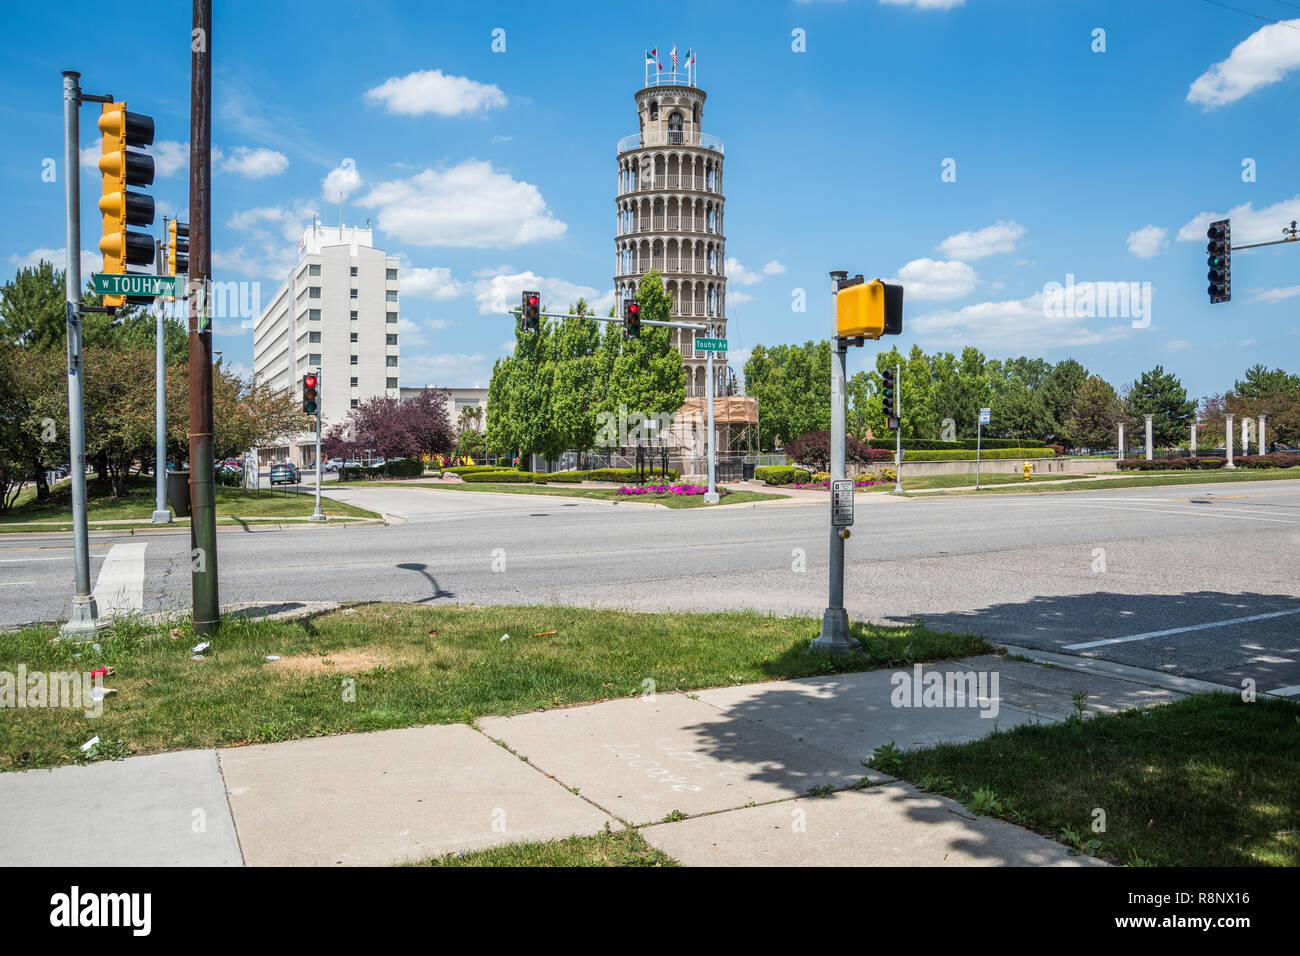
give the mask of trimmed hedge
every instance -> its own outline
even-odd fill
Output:
[[[422,477],[424,473],[424,464],[422,460],[417,458],[406,458],[398,461],[386,461],[381,470],[386,477],[408,478],[415,477]]]
[[[981,449],[980,458],[986,460],[1028,458],[1046,458],[1055,457],[1056,453],[1052,448],[1042,447],[1014,447],[1008,448]],[[975,448],[967,450],[912,450],[904,449],[904,461],[975,460]]]
[[[482,472],[491,472],[503,470],[512,470],[512,466],[508,466],[504,468],[488,465],[475,465],[471,466],[456,466],[448,467],[443,469],[444,473],[461,475]]]
[[[341,466],[338,470],[338,481],[345,481],[368,480],[373,477],[370,469],[364,466],[351,467],[349,466]]]
[[[943,450],[976,449],[976,439],[959,439],[951,441],[916,439],[905,439],[902,444],[904,450]],[[1010,439],[984,438],[979,442],[981,449],[1000,449],[1039,448],[1050,447],[1041,441],[1026,439],[1021,440]],[[890,439],[874,439],[863,443],[874,449],[883,449],[894,450],[896,441]]]
[[[625,482],[637,480],[637,473],[635,468],[608,468],[594,470],[587,472],[587,480],[605,482]],[[647,471],[647,478],[664,478],[675,481],[680,479],[680,472],[673,469],[664,470],[657,468]]]
[[[1235,459],[1235,463],[1240,467],[1253,468],[1287,468],[1300,466],[1300,453],[1290,452],[1275,452],[1263,455],[1246,455]]]
[[[499,483],[531,483],[534,477],[533,473],[511,470],[498,470],[494,471],[480,471],[462,475],[462,480],[468,482]]]
[[[544,484],[549,482],[562,483],[576,483],[586,480],[587,473],[580,471],[564,471],[566,472],[542,473],[537,473],[533,475],[533,482],[539,484]]]
[[[809,470],[792,466],[760,466],[755,469],[754,477],[765,482],[770,485],[783,485],[793,483],[809,483],[812,474]]]
[[[1158,459],[1122,459],[1117,462],[1117,468],[1121,470],[1151,471],[1186,470],[1208,470],[1221,469],[1226,466],[1226,459],[1213,457],[1201,458],[1188,458]]]

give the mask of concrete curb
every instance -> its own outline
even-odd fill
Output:
[[[1095,658],[1067,655],[995,642],[991,642],[1011,655],[1027,657],[1036,663],[1053,665],[1066,669],[1095,674],[1146,686],[1189,694],[1222,692],[1240,694],[1241,688],[1151,670]]]

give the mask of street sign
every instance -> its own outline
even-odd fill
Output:
[[[831,481],[832,527],[848,527],[854,524],[854,501],[855,483],[853,479],[836,479]]]
[[[900,423],[898,418],[892,416],[888,416],[886,424],[887,429],[893,430],[898,429]]]
[[[979,425],[990,424],[991,418],[991,408],[981,408],[979,416]]]
[[[155,297],[165,295],[175,296],[181,294],[183,277],[136,274],[92,273],[94,293],[98,295],[122,295]]]
[[[697,352],[713,351],[716,352],[725,352],[728,347],[728,341],[724,338],[700,338],[698,337],[694,339],[694,347]]]

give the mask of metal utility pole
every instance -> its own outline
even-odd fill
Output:
[[[98,619],[97,606],[91,590],[89,569],[83,390],[82,327],[81,323],[80,204],[79,108],[82,99],[78,71],[63,71],[63,88],[65,131],[65,180],[67,264],[65,276],[65,301],[69,422],[70,468],[72,500],[75,585],[68,622],[61,628],[61,634],[70,637],[92,634],[106,624]]]
[[[316,370],[319,397],[317,402],[315,418],[315,506],[313,514],[309,520],[314,521],[326,521],[321,505],[321,491],[322,469],[323,464],[321,460],[321,409],[323,402],[323,381],[319,366]]]
[[[156,442],[155,468],[156,504],[151,519],[152,523],[170,523],[173,518],[166,501],[166,420],[165,397],[165,318],[167,297],[157,297],[153,304],[156,322],[155,390],[156,409],[155,414]],[[161,241],[156,243],[156,273],[160,275],[167,274]],[[164,232],[166,232],[166,220],[164,220]]]
[[[895,371],[894,400],[894,412],[896,436],[896,448],[895,467],[896,479],[894,493],[902,493],[901,474],[902,451],[901,446],[901,364],[896,363]]]
[[[714,351],[710,348],[707,353],[706,365],[707,423],[707,490],[703,500],[707,504],[716,504],[721,500],[716,490],[715,478],[716,474],[716,463],[714,407]],[[708,337],[714,337],[714,323],[708,323]]]
[[[196,636],[212,636],[219,626],[219,610],[214,478],[211,303],[208,293],[211,271],[211,74],[212,22],[211,0],[193,0],[193,22],[190,155],[190,185],[191,235],[189,293],[189,368],[191,543],[193,625]]]
[[[847,342],[839,336],[836,297],[840,286],[847,278],[847,271],[831,271],[831,293],[832,358],[831,367],[831,485],[832,519],[830,533],[829,589],[828,605],[824,612],[821,633],[811,643],[812,648],[839,653],[861,650],[861,643],[850,634],[848,617],[844,605],[844,541],[849,535],[849,527],[838,519],[843,507],[843,482],[847,482],[848,525],[852,522],[853,483],[845,478],[846,412],[846,366]]]

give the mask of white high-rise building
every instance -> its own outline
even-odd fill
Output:
[[[399,260],[374,247],[371,228],[316,225],[309,226],[298,241],[298,262],[257,320],[254,330],[254,380],[278,388],[291,387],[296,400],[301,400],[301,377],[309,371],[319,371],[323,430],[340,421],[362,401],[375,396],[399,397]],[[314,431],[278,447],[261,449],[261,461],[290,460],[305,466],[315,457]]]

